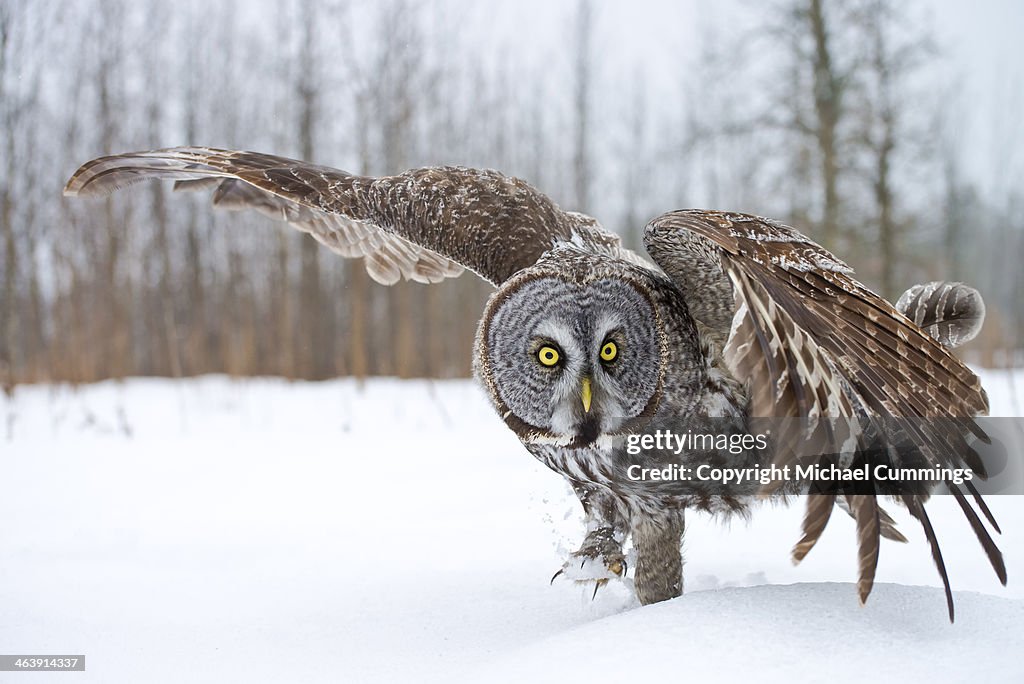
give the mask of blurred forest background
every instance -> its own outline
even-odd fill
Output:
[[[642,46],[629,58],[620,55],[624,34],[603,2],[553,2],[542,17],[467,0],[141,2],[125,0],[0,0],[0,379],[6,384],[54,380],[78,382],[131,375],[266,374],[315,379],[338,375],[459,376],[469,373],[473,330],[490,287],[472,274],[433,287],[405,282],[388,289],[371,282],[359,263],[342,260],[305,237],[257,215],[212,212],[208,198],[150,183],[94,203],[61,198],[62,184],[82,162],[103,154],[188,144],[258,150],[379,176],[438,163],[490,167],[527,179],[566,208],[590,213],[636,248],[645,222],[668,209],[698,207],[747,211],[785,220],[827,246],[856,268],[862,281],[893,299],[915,281],[962,279],[982,290],[990,310],[984,334],[968,348],[969,360],[987,366],[1022,365],[1024,271],[1024,186],[1013,139],[982,152],[995,184],[973,176],[960,126],[975,104],[930,25],[927,4],[886,0],[774,0],[770,3],[740,2],[729,12],[702,2],[657,55]],[[1015,136],[1022,113],[1021,92],[993,94],[995,135]]]

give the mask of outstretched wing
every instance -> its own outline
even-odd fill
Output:
[[[650,255],[681,288],[695,318],[726,340],[722,357],[735,376],[749,384],[752,416],[820,419],[826,425],[838,418],[862,419],[927,418],[950,429],[931,429],[918,420],[900,421],[928,464],[961,467],[966,464],[983,473],[983,466],[969,443],[972,435],[987,439],[972,417],[988,412],[988,400],[978,378],[943,346],[881,298],[854,279],[852,269],[823,248],[791,228],[770,220],[743,214],[688,210],[665,213],[646,226],[645,245]],[[821,535],[835,504],[841,501],[857,522],[860,572],[859,593],[863,602],[872,588],[881,537],[890,526],[875,497],[855,494],[809,496],[803,537],[794,549],[794,561],[802,559]],[[951,620],[953,615],[951,595],[941,553],[923,505],[928,492],[899,493],[899,498],[923,526],[947,592]],[[1001,554],[959,486],[948,481],[947,486],[960,503],[1003,584],[1007,576]],[[964,484],[993,527],[996,523],[972,485]],[[793,453],[781,449],[776,458],[784,463]]]
[[[63,193],[70,196],[106,195],[125,185],[149,178],[176,180],[176,189],[214,189],[214,205],[234,209],[250,208],[302,230],[344,257],[363,257],[369,274],[380,283],[392,284],[402,277],[422,282],[435,282],[459,275],[465,267],[496,285],[535,262],[543,253],[564,242],[603,253],[620,254],[619,237],[602,229],[592,218],[559,209],[554,202],[522,180],[491,171],[452,167],[429,167],[375,179],[281,157],[248,152],[192,147],[184,147],[98,158],[83,165],[70,179]]]

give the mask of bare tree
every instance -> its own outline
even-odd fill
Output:
[[[574,135],[573,172],[575,196],[575,209],[582,212],[590,211],[591,174],[590,127],[590,103],[593,75],[593,59],[591,44],[593,28],[592,3],[588,0],[578,0],[576,15],[576,35],[574,75]]]
[[[299,327],[302,332],[300,375],[316,379],[328,377],[330,373],[327,337],[324,333],[327,327],[325,319],[331,313],[325,305],[322,290],[320,267],[321,248],[311,236],[304,236],[301,245],[301,271],[299,293]],[[299,151],[301,158],[314,161],[318,158],[314,136],[317,129],[318,103],[318,84],[320,80],[317,38],[317,26],[321,17],[319,2],[304,0],[299,7],[300,39],[296,85],[296,97],[299,109],[298,124]]]
[[[840,215],[838,130],[841,118],[844,114],[844,100],[847,78],[834,63],[830,23],[822,0],[808,0],[804,15],[814,42],[812,63],[815,122],[809,128],[817,143],[820,158],[823,193],[823,205],[821,225],[821,238],[827,247],[836,248],[840,229]]]
[[[910,194],[904,184],[912,167],[930,169],[932,124],[924,119],[916,125],[911,116],[913,106],[927,101],[927,95],[915,93],[910,80],[935,54],[930,34],[906,14],[905,6],[885,0],[869,0],[858,15],[857,28],[862,34],[865,56],[857,77],[861,87],[851,100],[861,120],[859,142],[866,154],[865,175],[869,183],[874,206],[873,221],[879,262],[878,287],[885,296],[893,299],[910,283],[901,281],[900,272],[905,266],[905,243],[913,226],[924,221],[913,216],[906,196]]]
[[[94,316],[89,317],[90,327],[88,338],[96,356],[101,377],[125,377],[134,366],[129,317],[132,296],[130,283],[122,277],[128,224],[125,201],[109,198],[103,202],[102,225],[92,227],[95,239],[92,261],[96,266],[99,278],[91,292]],[[96,148],[106,154],[116,153],[122,128],[126,123],[122,105],[120,88],[123,82],[126,5],[120,0],[101,0],[92,19],[96,27],[95,33],[107,32],[107,40],[93,42],[94,56],[91,78],[95,96],[95,117],[98,122]]]
[[[0,90],[2,141],[3,157],[6,161],[4,171],[4,178],[0,180],[0,226],[4,253],[2,290],[0,294],[0,385],[8,395],[12,393],[15,381],[17,338],[16,308],[17,296],[17,276],[19,265],[18,247],[14,231],[12,206],[13,202],[9,179],[15,178],[15,144],[14,121],[16,114],[12,105],[16,98],[8,90],[10,56],[15,19],[13,4],[0,4]]]
[[[844,131],[849,115],[847,97],[855,59],[840,49],[840,38],[850,25],[851,0],[790,0],[772,7],[766,19],[764,38],[785,47],[782,63],[763,77],[769,80],[764,91],[775,95],[767,102],[767,114],[760,119],[761,125],[788,133],[787,148],[791,157],[789,168],[784,172],[792,177],[785,187],[791,196],[791,215],[799,226],[805,216],[810,220],[805,227],[826,247],[836,251],[843,226],[842,201],[843,150],[847,135]]]
[[[955,134],[951,129],[948,120],[943,122],[939,135],[941,141],[940,160],[942,168],[942,204],[943,212],[942,254],[946,277],[955,280],[964,280],[968,271],[968,244],[967,235],[970,228],[970,216],[977,212],[977,197],[975,191],[964,182],[962,170],[963,161],[956,145]]]

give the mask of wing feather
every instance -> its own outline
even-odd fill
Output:
[[[872,589],[877,568],[880,546],[881,526],[879,516],[879,509],[876,496],[872,495],[857,494],[847,496],[848,503],[856,521],[858,542],[858,594],[861,604],[865,603]]]
[[[985,528],[977,514],[963,495],[958,486],[953,483],[947,483],[948,488],[964,513],[981,544],[995,572],[1003,585],[1007,584],[1007,574],[1004,560],[999,550],[991,536]]]
[[[363,258],[371,278],[388,285],[402,278],[428,283],[459,275],[466,267],[496,285],[535,262],[542,254],[565,242],[583,249],[635,260],[640,258],[621,247],[618,237],[604,230],[593,218],[560,209],[547,197],[522,180],[491,171],[452,167],[432,167],[411,170],[399,175],[373,178],[266,154],[199,147],[184,147],[103,157],[86,163],[70,178],[64,193],[70,196],[106,195],[128,184],[147,179],[175,180],[177,190],[200,190],[214,188],[214,206],[230,209],[251,209],[306,232],[341,256]]]
[[[951,587],[941,550],[933,527],[920,498],[910,495],[906,495],[902,498],[912,516],[916,518],[920,523],[930,547],[934,563],[938,571],[944,587],[949,618],[953,623],[955,613]]]
[[[888,448],[883,455],[891,460],[920,458],[922,465],[972,467],[982,477],[984,466],[970,442],[972,436],[985,443],[990,440],[973,418],[988,411],[988,399],[976,375],[947,351],[941,342],[856,280],[850,267],[793,229],[770,220],[743,214],[686,210],[667,213],[651,221],[645,232],[645,245],[652,258],[681,289],[696,318],[727,339],[721,354],[728,368],[749,386],[751,415],[813,420],[809,443],[795,444],[796,432],[777,442],[776,462],[782,464],[799,459],[802,454],[832,453],[851,436],[862,450],[876,432],[886,434],[893,419],[917,450],[909,456]],[[802,537],[793,550],[794,562],[804,558],[828,524],[831,507],[842,501],[856,521],[859,553],[858,593],[864,601],[870,592],[877,566],[880,537],[905,541],[873,494],[859,491],[838,496],[818,493],[807,497]],[[938,541],[923,506],[929,492],[885,491],[903,502],[924,529],[952,611],[951,592]],[[1006,581],[1002,556],[972,505],[957,487],[950,486],[1001,581]],[[972,484],[965,483],[979,509],[997,531],[993,517]],[[733,313],[727,328],[714,313],[728,305]],[[847,422],[821,419],[850,419],[851,432],[839,429]]]
[[[965,481],[964,485],[972,495],[973,498],[978,507],[996,532],[1001,534],[1001,530],[994,516],[975,485],[970,481]]]
[[[803,521],[803,536],[794,547],[792,551],[792,558],[794,563],[799,563],[816,544],[828,523],[835,504],[835,494],[823,494],[819,495],[808,495],[807,504]]]

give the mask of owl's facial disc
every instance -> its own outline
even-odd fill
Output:
[[[624,421],[641,414],[657,391],[660,377],[660,345],[657,324],[650,301],[633,284],[615,279],[603,279],[581,284],[547,276],[527,281],[511,292],[495,307],[487,330],[484,351],[499,409],[522,438],[578,446],[590,445],[601,436],[614,434]]]

